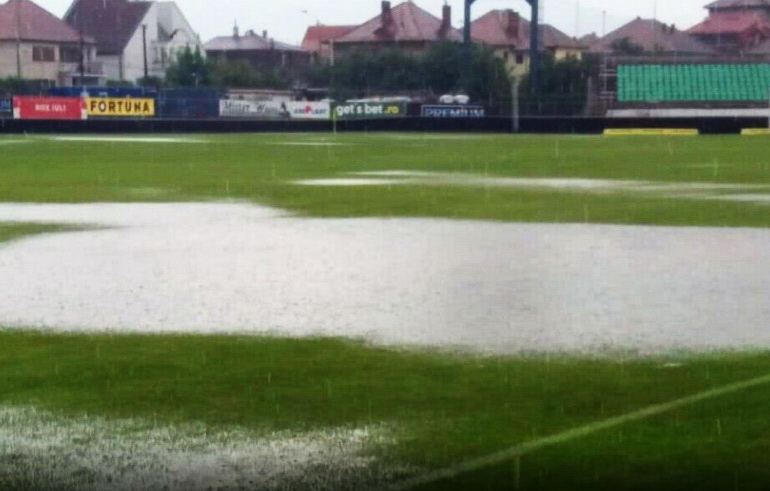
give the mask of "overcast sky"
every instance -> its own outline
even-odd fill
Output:
[[[299,45],[308,25],[318,22],[329,25],[336,24],[360,24],[379,13],[381,0],[175,0],[204,42],[214,37],[231,33],[234,21],[244,30],[253,29],[258,32],[266,30],[277,40]],[[544,0],[544,20],[571,35],[593,32],[601,35],[603,30],[603,12],[606,12],[606,27],[607,33],[638,16],[658,19],[681,28],[688,28],[703,19],[707,13],[702,7],[711,0]],[[525,0],[477,0],[474,6],[474,18],[491,9],[513,8],[529,18],[529,7]],[[59,16],[63,16],[72,0],[32,0]],[[416,4],[439,17],[445,0],[415,0]],[[459,27],[462,23],[463,0],[447,0],[452,5],[454,24]],[[401,0],[392,0],[395,6]]]

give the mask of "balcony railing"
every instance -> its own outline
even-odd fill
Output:
[[[83,73],[87,76],[100,76],[104,74],[104,63],[95,61],[93,62],[85,62]],[[62,63],[63,67],[60,71],[63,75],[80,75],[80,64],[76,62],[74,63]]]

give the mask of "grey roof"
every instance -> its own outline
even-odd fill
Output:
[[[266,51],[270,50],[287,51],[304,51],[300,47],[272,40],[256,34],[251,31],[249,31],[243,35],[237,36],[225,36],[217,37],[207,42],[204,46],[206,51]]]

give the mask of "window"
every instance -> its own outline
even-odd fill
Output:
[[[79,48],[69,47],[60,47],[60,61],[68,63],[79,63],[81,60],[81,56]]]
[[[523,64],[525,59],[523,54],[517,54],[516,57],[516,64]]]
[[[51,62],[55,61],[55,50],[53,47],[45,46],[33,46],[33,61],[42,62]]]

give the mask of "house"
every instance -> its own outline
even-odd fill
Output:
[[[310,65],[311,54],[300,47],[276,41],[268,36],[267,31],[263,31],[261,36],[250,30],[241,35],[237,26],[233,29],[233,35],[214,38],[206,43],[204,47],[207,55],[213,59],[224,59],[230,61],[242,61],[261,71],[277,71],[288,76],[297,76]]]
[[[492,10],[475,20],[471,26],[471,34],[473,41],[491,47],[504,62],[509,71],[513,76],[520,77],[527,73],[529,69],[531,23],[512,10]],[[572,56],[579,58],[587,48],[554,27],[549,25],[541,25],[541,49],[551,54],[559,60]]]
[[[696,57],[711,56],[715,54],[713,49],[685,32],[677,29],[674,25],[668,25],[656,20],[637,17],[632,21],[609,33],[591,46],[589,51],[601,53],[610,53],[620,55],[640,55],[645,54],[672,57]]]
[[[97,51],[96,58],[103,64],[105,74],[109,80],[117,80],[135,82],[147,76],[162,78],[178,52],[186,48],[204,50],[200,40],[175,2],[167,1],[97,0],[75,0],[65,16],[65,21],[74,28],[95,39]]]
[[[407,54],[424,54],[434,44],[444,42],[458,42],[462,40],[461,32],[452,27],[451,8],[448,4],[443,7],[441,18],[435,17],[409,0],[392,8],[390,1],[382,1],[380,14],[335,40],[332,45],[334,49],[331,56],[344,56],[355,51],[376,51],[395,48]]]
[[[75,85],[99,83],[103,78],[100,65],[94,63],[95,53],[95,44],[93,39],[80,33],[52,14],[29,0],[10,0],[0,6],[0,77],[15,77],[43,82],[48,85]]]
[[[719,0],[706,6],[710,15],[702,22],[688,30],[689,34],[723,54],[744,54],[751,51],[770,38],[770,0]]]
[[[333,52],[333,43],[357,27],[355,26],[347,26],[343,25],[333,26],[315,25],[308,28],[304,37],[301,47],[311,54],[311,61],[315,63],[321,60],[330,60]]]

